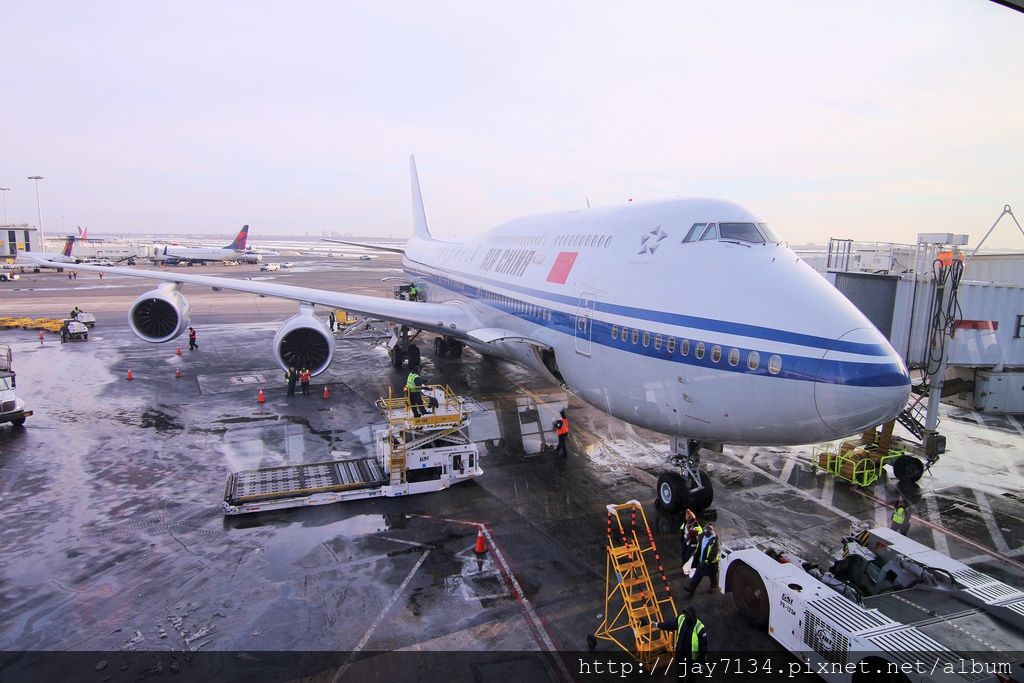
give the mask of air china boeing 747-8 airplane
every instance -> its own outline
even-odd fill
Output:
[[[165,281],[132,304],[129,314],[131,330],[148,342],[167,342],[188,328],[190,306],[181,289],[185,285],[208,286],[294,300],[300,309],[276,333],[272,346],[278,365],[327,369],[334,353],[333,335],[313,313],[315,304],[337,308],[442,335],[439,349],[468,347],[528,366],[560,383],[587,402],[624,421],[671,436],[679,472],[668,472],[659,479],[658,498],[669,509],[708,507],[713,496],[709,478],[698,469],[700,447],[723,444],[790,445],[830,440],[857,433],[893,418],[905,406],[911,387],[906,366],[884,336],[840,293],[784,245],[763,219],[737,203],[707,199],[683,199],[535,216],[514,220],[468,241],[440,241],[429,233],[415,165],[410,159],[415,229],[404,250],[404,270],[422,293],[422,301],[407,301],[220,277],[114,268],[103,271]]]

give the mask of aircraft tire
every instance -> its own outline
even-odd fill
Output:
[[[406,353],[408,360],[408,366],[410,370],[419,366],[421,361],[421,353],[419,347],[415,344],[409,344],[406,349]]]
[[[689,495],[691,499],[691,508],[696,512],[702,512],[712,505],[714,497],[714,492],[712,482],[709,476],[702,470],[698,470],[701,485],[703,489],[697,492],[690,492]]]
[[[909,483],[916,483],[922,476],[924,472],[924,466],[918,458],[905,454],[895,460],[892,465],[894,474],[899,481]]]
[[[447,349],[447,345],[443,337],[435,337],[434,342],[434,354],[439,357],[445,357]]]
[[[726,583],[727,590],[732,593],[735,606],[738,612],[751,626],[762,629],[767,626],[770,616],[770,608],[767,590],[761,577],[748,565],[740,561],[730,566]]]
[[[448,339],[446,342],[448,355],[454,358],[459,358],[462,356],[463,348],[463,344],[457,340],[453,339]]]
[[[392,349],[391,354],[392,365],[396,368],[401,368],[404,360],[405,360],[405,355],[403,351],[397,347]]]
[[[659,476],[657,483],[657,502],[666,510],[670,512],[681,512],[689,507],[689,491],[683,476],[677,472],[665,472]]]
[[[11,424],[15,427],[20,427],[24,425],[26,420],[27,419],[23,417],[11,420]]]

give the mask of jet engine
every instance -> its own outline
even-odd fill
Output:
[[[273,342],[274,355],[282,369],[293,367],[297,369],[310,368],[312,375],[317,375],[328,368],[333,358],[334,348],[334,337],[322,322],[313,315],[312,310],[303,310],[286,321],[276,333]]]
[[[180,335],[189,325],[190,303],[174,285],[168,284],[159,287],[142,295],[132,305],[129,312],[129,326],[139,338],[152,343],[166,342]]]

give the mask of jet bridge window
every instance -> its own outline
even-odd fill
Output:
[[[753,223],[719,223],[720,237],[724,239],[760,243],[766,242],[764,238]]]
[[[777,375],[781,370],[782,361],[781,357],[777,354],[773,354],[769,359],[768,368],[769,372],[773,375]]]

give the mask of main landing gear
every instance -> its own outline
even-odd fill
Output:
[[[434,354],[441,358],[448,357],[456,358],[461,357],[464,346],[462,342],[446,335],[444,336],[435,337],[434,342]]]
[[[678,466],[680,471],[668,471],[659,476],[657,483],[657,501],[662,508],[670,512],[682,512],[689,509],[697,513],[704,511],[712,505],[714,495],[712,483],[707,473],[699,469],[700,461],[700,451],[702,447],[720,451],[721,445],[703,443],[698,441],[679,437],[673,437],[671,459],[674,465]]]

